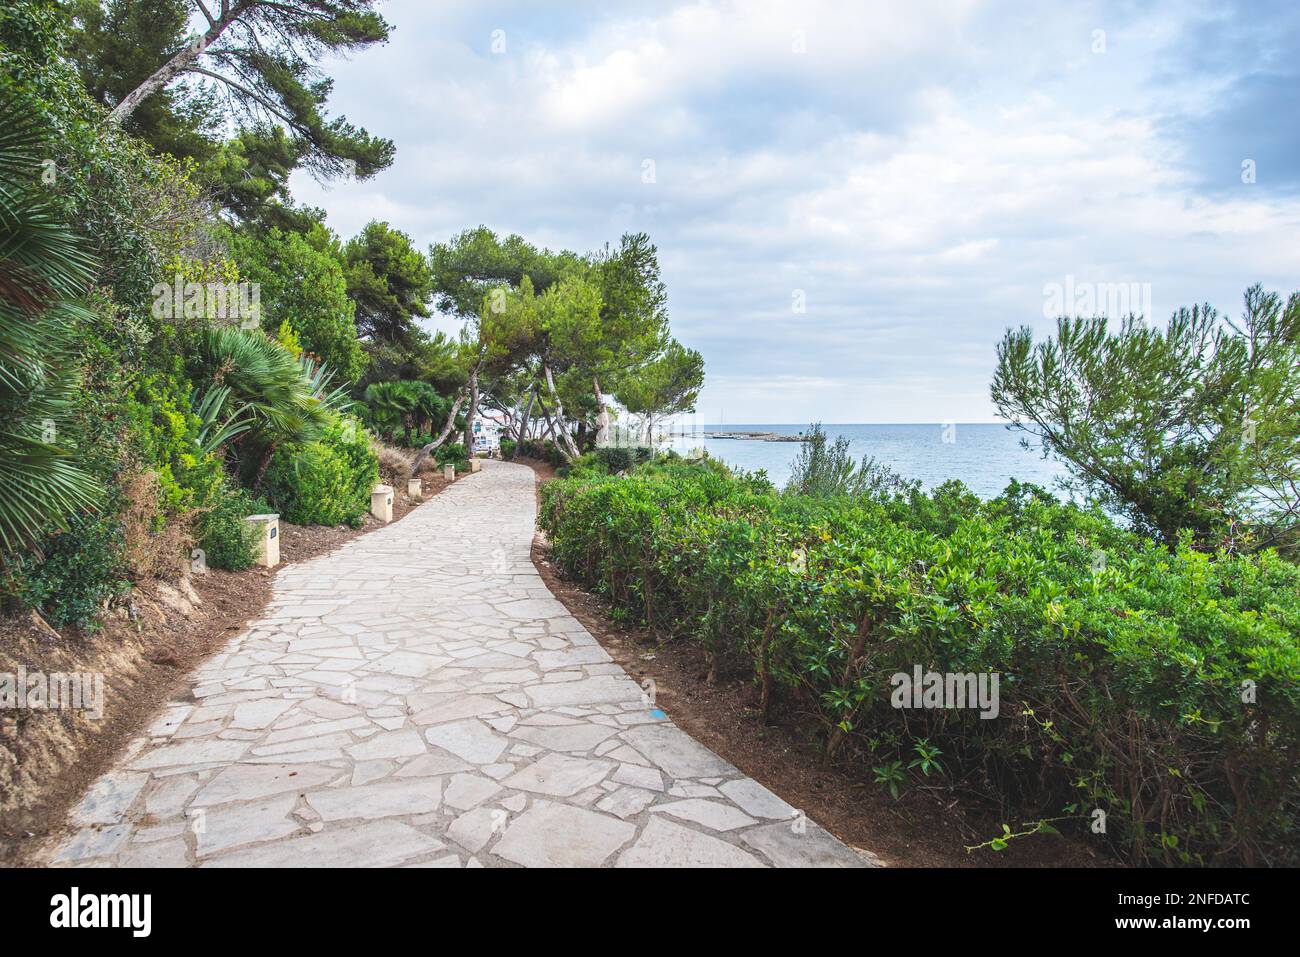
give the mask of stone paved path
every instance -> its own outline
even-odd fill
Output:
[[[535,519],[534,476],[528,467],[490,461],[394,525],[356,539],[327,556],[280,570],[267,614],[194,674],[191,699],[172,704],[72,812],[78,829],[52,853],[55,864],[154,866],[676,866],[865,865],[870,858],[848,848],[676,727],[548,591],[529,559]]]

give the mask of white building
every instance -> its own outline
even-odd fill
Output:
[[[500,445],[500,440],[504,426],[503,418],[486,414],[475,415],[471,428],[473,439],[473,445],[472,454],[484,453],[486,454],[499,453]]]

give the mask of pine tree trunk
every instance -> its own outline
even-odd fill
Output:
[[[555,387],[552,372],[548,364],[543,363],[544,376],[550,393],[555,402],[556,443],[568,462],[580,455],[571,436],[568,432],[563,409],[562,401]]]
[[[521,448],[527,435],[533,406],[536,400],[536,392],[530,393],[529,402],[524,411],[519,430],[519,435],[511,459],[515,460],[519,457]]]
[[[595,444],[597,448],[603,447],[609,444],[610,415],[604,399],[598,377],[593,377],[593,388],[599,410],[597,422],[597,430]]]
[[[473,435],[473,421],[477,413],[479,401],[479,392],[477,382],[477,369],[470,374],[469,385],[470,403],[466,415],[467,419],[463,436],[467,457],[473,457],[474,440]]]
[[[136,110],[140,103],[164,87],[178,75],[189,70],[194,65],[207,49],[245,10],[246,4],[236,5],[234,9],[227,9],[227,4],[223,2],[221,13],[204,34],[178,52],[120,101],[110,114],[110,122],[120,126]]]
[[[418,476],[418,471],[424,460],[445,441],[450,434],[454,426],[455,420],[460,408],[466,397],[466,393],[464,389],[456,399],[440,434],[433,441],[421,448],[411,466],[410,477]]]

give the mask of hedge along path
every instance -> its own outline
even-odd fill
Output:
[[[676,727],[549,592],[529,559],[535,524],[534,474],[525,466],[487,460],[481,473],[465,477],[399,522],[278,574],[268,613],[194,674],[191,698],[173,703],[90,790],[71,816],[76,831],[49,851],[51,864],[146,866],[868,866],[875,858],[850,848]]]

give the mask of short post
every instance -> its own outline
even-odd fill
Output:
[[[423,495],[422,479],[413,477],[408,480],[408,489],[407,493],[410,498],[414,500],[421,500]]]
[[[371,499],[371,514],[380,521],[387,523],[392,521],[393,489],[389,486],[380,484],[373,487]]]
[[[280,562],[278,527],[279,513],[246,516],[244,520],[253,527],[255,536],[256,563],[269,568],[275,568]]]
[[[471,473],[478,473],[481,469],[481,461],[477,458],[472,458],[470,461],[470,465]]]
[[[454,464],[448,464],[444,466],[444,478],[450,482],[455,480],[456,476],[456,472]]]

